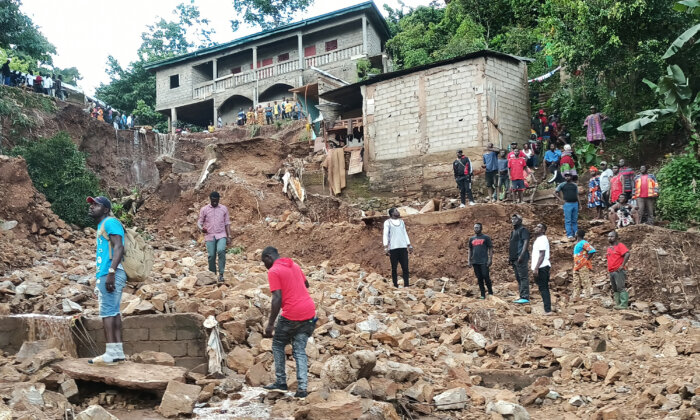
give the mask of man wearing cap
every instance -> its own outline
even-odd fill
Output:
[[[215,191],[210,193],[210,203],[201,209],[197,225],[201,232],[205,234],[205,240],[208,257],[209,270],[216,274],[217,270],[216,260],[218,255],[218,264],[219,282],[224,282],[224,276],[226,253],[226,247],[230,242],[231,235],[230,230],[230,221],[229,212],[226,206],[219,204],[220,196],[218,192]]]
[[[518,214],[513,214],[511,218],[513,229],[510,236],[509,245],[509,261],[514,270],[519,292],[519,298],[513,301],[515,303],[522,304],[529,303],[529,285],[528,262],[529,255],[528,248],[530,237],[530,233],[522,224],[522,217]]]
[[[508,161],[517,157],[521,157],[527,159],[527,157],[523,151],[519,149],[518,143],[513,141],[510,145],[510,151],[507,156]]]
[[[578,187],[575,181],[579,178],[568,171],[563,174],[566,181],[560,184],[556,187],[554,195],[557,200],[563,202],[563,208],[565,219],[565,228],[568,241],[569,240],[574,240],[578,226],[577,222],[579,209],[580,207],[578,193]]]
[[[453,163],[453,168],[455,180],[460,191],[460,208],[464,208],[466,203],[466,198],[469,198],[469,205],[475,205],[473,198],[471,187],[471,180],[473,173],[473,168],[470,159],[464,155],[462,150],[457,150],[457,158]]]
[[[102,355],[89,360],[89,364],[102,365],[112,365],[125,360],[121,334],[122,325],[120,313],[120,307],[122,291],[126,284],[127,278],[121,264],[124,253],[124,237],[125,233],[122,224],[114,217],[110,217],[111,209],[111,202],[104,196],[88,197],[87,201],[90,205],[88,213],[97,223],[96,256],[96,283],[95,292],[98,298],[99,310],[105,332],[106,352]]]

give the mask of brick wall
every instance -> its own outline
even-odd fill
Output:
[[[364,104],[366,155],[368,159],[367,170],[372,190],[410,191],[415,190],[432,191],[454,186],[451,164],[457,149],[461,149],[474,162],[480,162],[483,147],[486,143],[497,139],[497,132],[487,121],[487,115],[497,114],[500,126],[508,138],[522,135],[529,128],[527,85],[521,83],[525,74],[525,64],[499,59],[481,57],[441,66],[372,84],[363,88]]]
[[[202,325],[205,318],[197,314],[160,314],[156,315],[146,315],[124,317],[122,335],[124,350],[127,355],[149,350],[168,353],[175,358],[176,366],[191,368],[207,362],[206,351],[206,333]],[[105,347],[105,337],[101,319],[97,318],[84,319],[85,326],[100,351]],[[92,355],[87,348],[76,340],[79,357],[88,357]]]
[[[368,34],[368,42],[367,51],[369,56],[378,55],[382,53],[382,45],[380,37],[377,31],[371,21],[372,20],[368,20],[367,30]]]

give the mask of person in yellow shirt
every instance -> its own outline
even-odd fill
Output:
[[[291,101],[287,101],[285,105],[285,112],[288,119],[291,119],[291,115],[293,107]]]
[[[246,120],[247,124],[252,125],[256,123],[255,114],[253,110],[253,107],[250,107],[248,112],[247,114],[247,118]]]
[[[279,120],[280,115],[279,111],[279,107],[277,101],[274,101],[273,111],[275,120]]]

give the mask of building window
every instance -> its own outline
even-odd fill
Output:
[[[283,53],[285,54],[280,54],[278,57],[278,62],[282,62],[290,60],[289,59],[289,53]]]
[[[174,75],[170,76],[170,89],[173,89],[179,87],[179,75]]]
[[[308,57],[315,56],[316,54],[316,46],[315,45],[311,46],[305,47],[304,52],[304,57]]]
[[[325,50],[326,52],[330,51],[335,50],[338,48],[337,45],[337,40],[332,40],[325,43]]]
[[[232,74],[236,74],[241,73],[241,68],[239,65],[238,67],[232,68],[231,71]]]

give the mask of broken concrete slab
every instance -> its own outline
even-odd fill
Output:
[[[165,417],[173,417],[192,414],[194,406],[197,401],[202,388],[197,385],[191,385],[175,381],[170,381],[167,385],[166,391],[157,410]]]
[[[113,366],[96,366],[88,364],[88,359],[68,359],[56,364],[55,367],[70,378],[103,383],[130,389],[151,390],[164,390],[170,381],[184,382],[187,369],[181,367],[153,365],[130,362],[126,362]]]
[[[61,344],[60,339],[53,337],[45,340],[31,341],[25,341],[22,345],[19,351],[16,356],[16,361],[22,363],[27,360],[32,358],[42,351],[53,348],[60,348]]]

